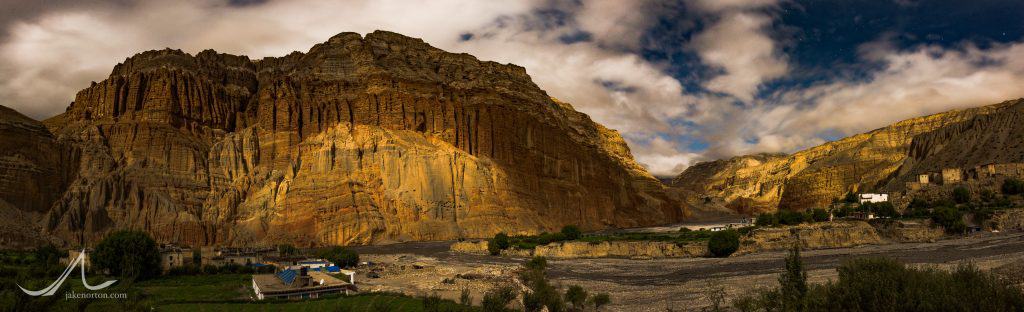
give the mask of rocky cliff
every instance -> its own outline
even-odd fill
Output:
[[[53,135],[38,128],[39,135],[71,151],[69,180],[46,185],[63,185],[55,198],[28,199],[36,211],[46,211],[42,224],[45,231],[72,244],[93,242],[112,229],[131,228],[147,230],[159,240],[194,245],[253,245],[289,242],[300,245],[361,244],[402,240],[431,240],[489,236],[502,231],[520,235],[553,230],[570,223],[589,229],[639,226],[680,221],[687,209],[666,194],[663,186],[634,162],[622,137],[538,89],[522,67],[478,60],[471,55],[447,53],[414,38],[380,31],[369,34],[342,33],[304,53],[256,60],[206,50],[194,56],[175,50],[150,51],[131,57],[115,67],[109,77],[79,92],[67,112],[45,121]]]
[[[908,156],[904,161],[896,177],[889,182],[886,189],[892,191],[900,191],[906,182],[916,181],[916,177],[923,174],[940,173],[944,169],[954,169],[962,173],[963,180],[980,178],[978,174],[1019,176],[1015,165],[1024,163],[1024,98],[991,106],[988,114],[981,114],[914,137],[909,146]],[[995,164],[988,172],[970,172],[976,167]],[[1000,172],[1003,168],[1014,172]]]
[[[843,197],[846,193],[879,190],[906,168],[903,162],[912,156],[911,151],[925,148],[912,147],[915,137],[967,121],[989,115],[1011,105],[1010,102],[963,110],[957,110],[901,121],[889,126],[817,146],[791,154],[766,154],[743,156],[701,163],[691,166],[673,180],[672,184],[689,196],[702,196],[703,201],[690,199],[693,203],[705,202],[709,205],[723,205],[735,211],[748,214],[779,209],[800,210],[817,207],[825,207],[834,199]],[[967,147],[967,151],[984,154],[988,149]],[[945,139],[933,140],[939,143]]]
[[[75,172],[74,168],[63,168],[65,164],[74,165],[74,152],[64,149],[42,124],[4,106],[0,106],[0,247],[11,248],[32,247],[45,240],[36,221],[49,209],[51,203],[57,199],[67,183],[72,177],[65,175]]]

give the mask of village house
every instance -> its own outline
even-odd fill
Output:
[[[861,193],[858,197],[858,202],[862,204],[868,202],[872,203],[887,202],[888,200],[888,194]]]
[[[64,265],[68,265],[72,261],[78,257],[82,250],[78,249],[72,249],[68,251],[68,257],[65,258],[63,257],[58,260],[60,264]],[[85,249],[86,254],[83,263],[87,269],[91,267],[91,263],[89,254],[93,253],[91,249]]]
[[[263,262],[263,254],[267,253],[266,249],[243,248],[233,248],[215,249],[212,247],[203,247],[201,254],[203,265],[212,265],[216,266],[233,265],[255,265]]]
[[[343,273],[347,280],[343,280],[322,272],[310,271],[305,268],[297,270],[282,270],[274,274],[264,274],[254,275],[252,279],[252,286],[256,296],[260,300],[267,298],[305,299],[318,298],[324,294],[341,293],[348,294],[357,289],[354,283],[354,272]]]
[[[161,269],[166,272],[175,267],[180,267],[193,262],[192,249],[179,247],[174,245],[167,244],[160,245]]]

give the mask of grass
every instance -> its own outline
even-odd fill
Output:
[[[156,279],[135,283],[136,287],[140,288],[150,301],[157,304],[181,302],[212,302],[232,300],[248,300],[253,293],[249,286],[251,279],[251,274],[222,274],[220,275],[207,275],[163,277]]]

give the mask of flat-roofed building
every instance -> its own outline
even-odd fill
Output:
[[[260,300],[268,298],[306,299],[317,298],[325,294],[349,293],[358,290],[354,284],[354,272],[346,275],[348,281],[343,280],[322,272],[310,271],[304,268],[298,270],[282,270],[274,274],[266,274],[254,275],[252,279],[253,287],[256,297]]]

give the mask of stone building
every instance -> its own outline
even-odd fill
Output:
[[[957,183],[962,181],[962,170],[959,168],[943,168],[941,174],[942,180],[942,184],[948,184]]]

